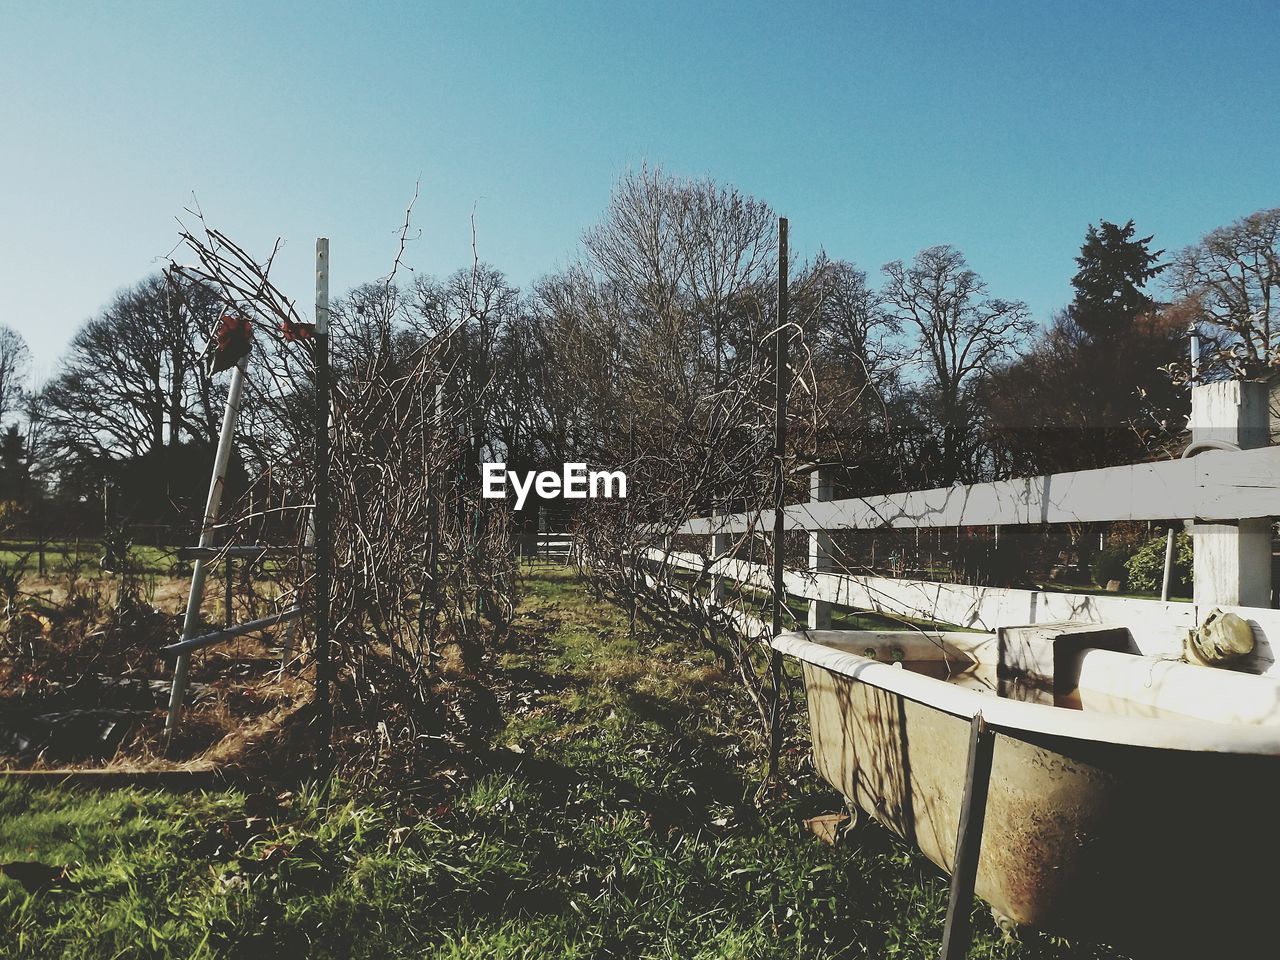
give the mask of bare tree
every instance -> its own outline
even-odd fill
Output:
[[[925,372],[922,394],[938,435],[939,459],[935,481],[944,484],[977,478],[977,411],[975,388],[983,376],[1009,356],[1013,348],[1033,328],[1025,303],[986,297],[986,283],[969,268],[962,253],[947,244],[921,250],[909,265],[897,260],[882,267],[886,278],[884,297],[900,321],[918,334],[918,353]]]
[[[75,336],[56,376],[45,386],[44,407],[48,428],[58,434],[61,448],[95,457],[136,457],[190,440],[210,445],[216,439],[221,395],[200,359],[204,331],[213,331],[221,306],[209,289],[156,275],[119,294],[98,316],[86,322]]]
[[[22,335],[8,326],[0,326],[0,424],[11,413],[20,407],[30,373],[30,351]]]
[[[1231,373],[1243,376],[1255,375],[1265,367],[1280,364],[1276,341],[1280,334],[1280,249],[1280,207],[1259,211],[1207,234],[1200,242],[1182,250],[1174,257],[1171,286],[1175,293],[1189,301],[1203,319],[1217,327],[1224,336],[1224,348],[1217,359]]]

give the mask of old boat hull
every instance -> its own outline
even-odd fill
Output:
[[[1273,918],[1277,885],[1266,877],[1280,861],[1280,846],[1269,815],[1280,792],[1280,732],[1267,722],[1247,726],[1140,716],[1102,716],[1042,704],[1004,700],[889,665],[895,644],[915,635],[827,633],[782,635],[774,645],[803,664],[815,765],[819,773],[855,807],[873,817],[949,873],[952,867],[967,758],[970,718],[978,709],[998,730],[975,893],[1012,922],[1036,929],[1113,945],[1146,955],[1277,955]],[[973,644],[972,635],[938,634],[950,643]]]

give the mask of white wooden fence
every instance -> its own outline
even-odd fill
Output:
[[[1193,390],[1192,447],[1198,454],[1175,460],[879,496],[831,500],[829,479],[820,472],[812,478],[810,500],[784,508],[784,527],[810,533],[809,568],[785,573],[786,594],[810,601],[809,627],[827,627],[832,605],[993,630],[998,626],[1061,621],[1112,623],[1128,627],[1139,650],[1148,655],[1179,655],[1187,631],[1199,625],[1214,608],[1235,612],[1251,623],[1258,644],[1249,668],[1266,673],[1280,673],[1275,654],[1280,650],[1280,610],[1271,609],[1272,518],[1280,516],[1280,447],[1270,447],[1266,386],[1260,383],[1233,381],[1198,386]],[[1187,603],[1090,594],[1004,588],[836,573],[832,570],[830,533],[841,530],[1041,524],[1121,520],[1189,520],[1195,556],[1194,601]],[[731,557],[732,544],[748,531],[771,531],[775,514],[769,511],[691,519],[677,533],[710,537],[711,559],[692,553],[656,548],[648,557],[684,570],[710,571],[715,598],[725,597],[724,580],[767,591],[772,587],[769,567]]]

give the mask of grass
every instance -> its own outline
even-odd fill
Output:
[[[105,549],[101,540],[56,540],[45,543],[46,570],[52,573],[76,570],[83,575],[92,576],[104,573],[100,564]],[[174,565],[176,558],[176,548],[145,545],[132,545],[129,551],[130,558],[141,573],[167,573]],[[35,541],[8,540],[0,542],[0,564],[11,567],[19,565],[34,573],[37,567],[39,544]]]
[[[14,880],[0,879],[0,957],[139,957],[750,958],[936,957],[946,903],[947,884],[931,866],[876,828],[834,849],[803,831],[802,818],[841,807],[795,752],[785,797],[759,809],[750,801],[759,775],[746,704],[709,659],[677,638],[630,638],[622,613],[594,599],[563,569],[539,568],[529,581],[511,638],[497,656],[495,694],[506,718],[473,771],[448,770],[462,785],[421,809],[415,797],[388,792],[352,798],[339,785],[328,803],[308,787],[277,796],[232,791],[186,796],[134,789],[96,793],[35,789],[0,782],[0,861],[33,860],[70,869],[43,890],[30,893]],[[1039,939],[1006,944],[977,905],[974,958],[1080,958],[1112,955]]]

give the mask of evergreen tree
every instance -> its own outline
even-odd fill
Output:
[[[24,437],[16,424],[11,424],[0,436],[0,500],[9,501],[22,501],[27,491],[27,461]]]
[[[1076,295],[1067,310],[1069,319],[1094,341],[1111,341],[1131,330],[1135,319],[1152,308],[1155,302],[1144,292],[1145,285],[1167,267],[1157,261],[1164,251],[1150,251],[1151,236],[1135,239],[1136,229],[1132,219],[1122,226],[1104,220],[1096,227],[1090,224],[1080,255],[1075,259],[1079,269],[1071,281]]]

